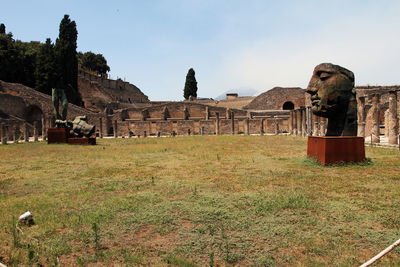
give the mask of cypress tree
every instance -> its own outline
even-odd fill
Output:
[[[190,96],[197,97],[197,82],[195,76],[195,70],[194,72],[193,68],[190,68],[186,76],[186,78],[184,90],[184,97],[186,100],[189,99]]]
[[[4,23],[0,24],[0,34],[5,34],[6,33],[6,29],[4,24],[2,24]]]
[[[67,97],[69,102],[74,104],[81,105],[81,97],[78,91],[77,84],[78,68],[77,51],[76,53],[77,43],[77,36],[78,34],[75,21],[70,21],[69,15],[64,15],[59,28],[59,36],[56,41],[55,49],[58,73],[60,74],[59,79],[58,87],[65,90]]]

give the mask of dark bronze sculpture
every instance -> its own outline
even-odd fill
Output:
[[[89,138],[94,134],[95,130],[95,126],[87,123],[87,116],[79,116],[75,117],[73,121],[69,121],[65,118],[67,118],[67,111],[68,103],[66,95],[63,89],[53,88],[52,91],[52,99],[54,107],[54,112],[56,120],[55,122],[57,128],[64,128],[68,129],[70,134],[74,136],[81,137],[85,136]],[[61,102],[62,108],[60,116],[59,107],[59,102]]]
[[[357,136],[357,113],[356,92],[354,86],[354,73],[340,66],[329,63],[323,63],[315,67],[315,68],[307,89],[306,92],[311,95],[312,107],[312,111],[315,115],[328,118],[328,123],[326,136]]]

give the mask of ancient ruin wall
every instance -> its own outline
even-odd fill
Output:
[[[294,109],[300,108],[305,106],[305,89],[299,88],[300,87],[288,88],[276,87],[272,89],[261,94],[252,100],[249,104],[244,107],[244,109],[253,110],[282,110],[284,103],[289,102],[294,103]]]

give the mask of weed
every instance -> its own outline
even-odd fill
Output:
[[[93,224],[92,222],[92,227],[94,239],[94,248],[96,251],[96,255],[99,252],[101,247],[100,246],[100,230],[97,223],[95,221]]]

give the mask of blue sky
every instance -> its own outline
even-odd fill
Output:
[[[323,62],[338,64],[355,72],[356,85],[385,85],[400,84],[400,15],[400,1],[343,0],[331,1],[284,0],[280,1],[236,0],[152,0],[110,1],[2,0],[0,11],[0,22],[5,24],[7,32],[11,31],[16,39],[27,41],[33,40],[44,42],[46,38],[57,39],[60,20],[68,13],[71,19],[76,21],[78,33],[78,51],[90,51],[104,55],[111,69],[111,79],[119,77],[136,85],[152,100],[182,100],[186,73],[191,66],[195,69],[198,86],[198,97],[215,97],[226,91],[252,89],[262,92],[277,86],[299,86],[305,88],[316,65]]]

